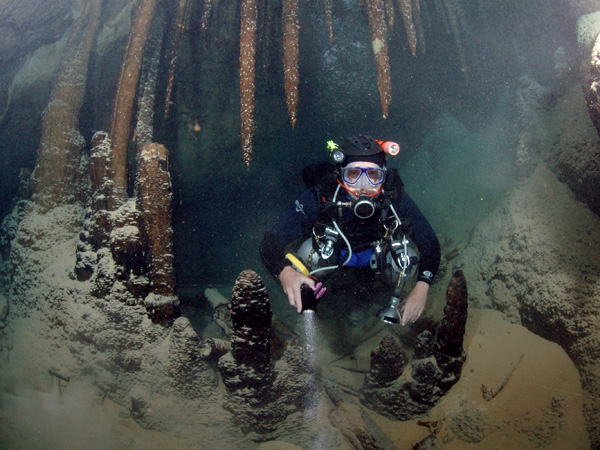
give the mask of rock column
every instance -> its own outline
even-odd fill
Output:
[[[361,393],[361,402],[384,416],[397,420],[409,420],[424,414],[432,408],[443,395],[458,381],[465,358],[464,350],[462,346],[467,316],[467,296],[466,281],[461,271],[457,271],[452,278],[447,291],[444,315],[435,335],[426,329],[417,337],[414,356],[410,364],[410,375],[402,377],[402,354],[398,344],[392,336],[384,338],[377,349],[372,353],[370,374],[366,377]]]
[[[38,151],[38,159],[32,178],[32,185],[35,202],[47,210],[57,206],[75,203],[81,193],[77,182],[81,155],[85,142],[79,131],[79,116],[85,95],[89,57],[98,26],[102,0],[93,0],[85,5],[74,25],[68,40],[61,62],[58,74],[51,95],[51,99],[43,114],[41,139]]]
[[[137,208],[140,213],[140,229],[145,251],[145,259],[151,294],[146,298],[145,303],[151,318],[156,322],[170,322],[179,315],[179,301],[174,293],[175,285],[175,276],[172,240],[173,235],[172,222],[172,189],[168,165],[168,150],[162,144],[150,143],[143,147],[138,160],[137,195]]]

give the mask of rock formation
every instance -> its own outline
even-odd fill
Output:
[[[172,189],[170,176],[168,168],[168,150],[162,144],[150,143],[143,147],[138,159],[137,194],[137,208],[140,213],[140,233],[145,256],[145,272],[149,279],[149,286],[152,296],[144,299],[152,321],[169,323],[174,318],[179,316],[179,302],[175,294],[175,275],[173,249],[172,206]]]
[[[241,127],[242,152],[244,163],[248,169],[252,160],[252,152],[254,133],[254,107],[255,85],[256,43],[257,17],[257,7],[256,0],[242,0],[241,5],[240,46],[240,105]]]
[[[110,131],[109,133],[112,145],[112,151],[113,155],[111,160],[115,194],[123,203],[127,197],[127,152],[130,140],[132,119],[145,44],[158,0],[141,0],[138,4],[132,24],[127,47],[122,66],[114,102]]]
[[[378,85],[383,118],[387,118],[392,97],[391,80],[387,40],[387,29],[385,19],[383,0],[367,0],[366,4],[368,13],[371,42],[376,64]]]
[[[294,128],[296,123],[298,104],[298,95],[299,73],[298,65],[299,53],[299,20],[298,16],[299,10],[298,0],[284,0],[282,8],[283,28],[283,54],[286,100],[289,115],[292,128]]]
[[[417,47],[417,34],[416,29],[413,18],[413,9],[411,0],[399,0],[399,3],[404,24],[410,49],[414,57],[416,55]]]
[[[446,305],[443,318],[434,335],[428,329],[420,333],[415,344],[414,355],[409,364],[410,376],[403,377],[404,357],[396,340],[390,336],[383,339],[378,348],[371,353],[371,367],[369,373],[365,378],[361,394],[362,403],[381,414],[392,419],[401,420],[408,420],[424,414],[433,407],[442,396],[458,381],[465,358],[465,354],[462,345],[467,317],[467,302],[468,298],[465,278],[461,271],[457,271],[450,281],[446,295]]]
[[[167,81],[164,118],[167,119],[169,115],[169,111],[173,101],[173,90],[175,86],[175,73],[176,71],[181,38],[186,27],[190,6],[190,0],[179,0],[177,14],[177,16],[173,24],[171,44],[170,65],[167,77]]]
[[[138,159],[138,173],[136,185],[137,199],[130,199],[117,207],[122,198],[115,194],[111,160],[111,144],[106,133],[100,132],[95,135],[90,158],[90,173],[92,193],[91,203],[86,221],[85,229],[81,232],[76,254],[75,273],[79,281],[91,280],[94,286],[93,292],[99,297],[119,292],[123,295],[132,296],[131,302],[145,304],[151,319],[156,322],[169,324],[179,315],[179,302],[174,293],[175,279],[173,262],[171,217],[172,213],[172,197],[170,177],[168,170],[168,153],[165,147],[159,144],[150,143],[143,148]]]
[[[82,152],[85,142],[79,131],[79,115],[85,96],[89,57],[99,23],[102,0],[95,0],[86,4],[72,30],[61,63],[48,106],[44,112],[42,120],[42,134],[38,151],[37,164],[32,176],[32,184],[35,202],[47,209],[57,206],[74,203],[82,193],[77,180],[83,177],[79,174]]]
[[[362,406],[355,402],[341,390],[332,383],[325,383],[325,391],[335,407],[330,411],[328,416],[330,421],[356,449],[373,449],[392,450],[396,447],[381,429],[376,424],[368,413]]]
[[[138,156],[144,146],[154,141],[154,126],[156,102],[156,96],[158,87],[161,56],[163,48],[163,37],[166,19],[164,12],[158,11],[155,15],[146,45],[141,69],[138,98],[137,107],[137,119],[134,132],[134,139],[136,147],[136,153]]]
[[[298,434],[304,429],[303,409],[308,394],[317,390],[315,374],[310,368],[304,349],[298,346],[289,346],[280,360],[274,363],[271,353],[271,322],[272,314],[266,289],[260,277],[254,271],[246,270],[240,274],[234,287],[230,306],[233,331],[231,342],[231,350],[218,360],[218,366],[227,390],[224,407],[235,415],[236,422],[245,433],[250,433],[254,440],[260,441],[272,439],[291,427],[296,427]]]
[[[480,264],[469,269],[471,301],[479,308],[491,308],[501,311],[508,320],[525,326],[533,332],[562,346],[580,371],[582,385],[586,392],[584,403],[588,431],[593,442],[600,443],[600,413],[597,407],[597,398],[600,394],[600,383],[597,370],[598,350],[597,339],[600,322],[597,305],[600,297],[597,288],[600,259],[600,227],[596,226],[598,219],[579,203],[572,201],[572,195],[566,186],[559,182],[549,169],[541,163],[529,180],[518,189],[489,217],[481,224],[468,249],[456,259],[458,265],[471,258]],[[580,105],[585,115],[585,105]],[[571,236],[581,236],[577,240]],[[531,256],[523,260],[523,255]]]

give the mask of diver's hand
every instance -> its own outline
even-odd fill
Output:
[[[422,281],[418,281],[406,300],[402,307],[402,326],[414,322],[419,319],[423,312],[427,301],[427,296],[429,288],[428,284]]]
[[[279,274],[278,278],[282,286],[284,292],[288,297],[290,305],[295,308],[300,313],[302,312],[301,287],[304,284],[308,285],[311,289],[315,289],[315,281],[312,279],[295,270],[292,266],[285,266],[283,270]]]

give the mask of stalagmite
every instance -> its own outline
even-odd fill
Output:
[[[186,26],[187,18],[189,11],[189,0],[179,0],[178,10],[176,19],[174,23],[174,29],[172,33],[171,51],[169,63],[169,71],[167,77],[167,81],[164,118],[166,120],[169,115],[170,108],[173,102],[172,98],[175,79],[175,73],[177,65],[178,55],[180,45],[180,41]]]
[[[461,360],[464,355],[464,351],[462,346],[466,323],[468,297],[466,280],[462,271],[458,270],[454,274],[448,286],[446,294],[446,305],[444,309],[444,316],[437,331],[436,342],[436,351],[435,355],[438,363],[442,364],[449,360],[457,357]]]
[[[444,316],[435,335],[429,330],[422,331],[416,339],[413,357],[409,364],[408,374],[403,373],[402,353],[395,338],[389,337],[383,339],[379,346],[371,355],[371,366],[369,374],[365,379],[361,392],[361,401],[368,407],[389,418],[396,420],[409,420],[428,412],[448,390],[459,380],[465,357],[463,341],[467,317],[467,305],[468,299],[466,281],[461,271],[457,271],[453,276],[447,289]]]
[[[96,250],[107,243],[112,225],[109,215],[109,211],[117,210],[120,200],[114,197],[114,175],[112,172],[112,161],[111,142],[106,132],[97,132],[92,138],[89,163],[89,170],[91,185],[92,196],[91,203],[91,216],[89,221],[90,233],[88,240],[94,250]]]
[[[127,154],[131,131],[133,112],[143,53],[150,26],[158,0],[140,0],[137,6],[129,36],[129,40],[123,61],[112,113],[110,132],[110,137],[112,144],[112,158],[116,195],[124,202],[127,197]]]
[[[266,288],[260,276],[251,270],[245,270],[238,277],[234,286],[231,304],[231,318],[234,329],[234,334],[232,338],[232,353],[237,362],[262,370],[269,370],[271,363],[270,346],[272,313]]]
[[[84,9],[74,24],[61,61],[56,81],[51,94],[51,99],[43,115],[42,122],[42,130],[37,163],[31,179],[35,202],[47,209],[75,202],[79,191],[77,184],[78,173],[81,155],[85,142],[79,131],[79,116],[85,94],[89,58],[99,22],[102,0],[96,0],[85,4]]]
[[[168,151],[162,144],[150,143],[143,148],[138,161],[137,190],[137,206],[140,212],[140,230],[146,253],[146,264],[150,285],[150,289],[153,296],[145,301],[151,317],[155,322],[166,322],[171,321],[179,315],[179,302],[174,294],[175,282],[175,275],[172,242],[173,231],[172,226],[172,190],[168,165]]]
[[[283,52],[285,85],[286,99],[289,116],[293,129],[295,126],[297,116],[298,100],[299,69],[298,68],[299,44],[298,0],[283,0],[282,10],[283,26]]]
[[[219,359],[219,368],[222,374],[223,381],[230,395],[225,407],[236,413],[239,408],[245,409],[265,402],[273,397],[272,388],[275,378],[270,350],[271,344],[271,325],[272,313],[266,288],[260,276],[251,270],[244,270],[238,277],[234,286],[230,308],[232,324],[234,329],[231,341],[231,351]],[[252,426],[245,417],[246,426]]]
[[[255,91],[255,68],[257,17],[257,7],[256,0],[242,0],[241,9],[240,54],[240,95],[242,156],[245,164],[249,170],[252,159],[254,127]]]
[[[327,27],[327,29],[329,41],[331,44],[333,41],[333,21],[332,12],[333,8],[332,1],[334,0],[324,0],[325,20]]]
[[[389,62],[384,8],[383,0],[366,0],[373,51],[375,56],[379,92],[383,117],[387,118],[392,97],[390,67]]]
[[[378,347],[371,352],[371,367],[369,373],[364,379],[365,386],[374,387],[382,387],[400,377],[403,373],[406,362],[406,358],[396,340],[390,336],[383,338]]]
[[[278,361],[273,356],[272,312],[266,287],[258,274],[250,270],[244,270],[238,277],[234,286],[230,306],[232,329],[230,350],[226,343],[214,341],[203,345],[198,352],[202,358],[218,358],[217,364],[227,391],[223,406],[233,414],[235,421],[244,433],[258,433],[257,440],[263,441],[275,439],[280,431],[280,426],[284,429],[294,429],[299,434],[306,425],[306,414],[302,412],[306,405],[308,395],[312,395],[318,391],[317,377],[304,349],[297,345],[288,345]]]
[[[412,3],[411,0],[399,0],[400,9],[402,14],[404,24],[407,35],[407,39],[413,56],[417,55],[416,54],[417,42],[417,35],[413,19]]]

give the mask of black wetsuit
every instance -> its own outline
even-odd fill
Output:
[[[264,265],[276,279],[284,267],[291,264],[285,257],[287,246],[301,237],[310,235],[316,222],[322,220],[322,206],[338,185],[334,180],[307,190],[299,196],[266,234],[261,244],[260,251]],[[411,223],[409,237],[419,250],[420,256],[418,280],[431,284],[440,264],[440,246],[436,234],[425,217],[408,194],[400,191],[392,203],[402,222]],[[353,252],[359,252],[381,237],[380,211],[376,212],[371,218],[364,220],[358,219],[351,208],[344,208],[342,218],[335,219],[352,247]],[[350,200],[349,194],[341,187],[337,199],[345,202]],[[341,238],[338,242],[341,249],[346,248]],[[376,200],[382,203],[384,195],[380,194]]]

